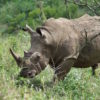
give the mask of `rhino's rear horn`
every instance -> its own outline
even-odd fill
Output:
[[[24,51],[24,54],[27,54],[28,52],[29,51]]]
[[[20,68],[21,61],[22,63],[22,58],[13,52],[13,51],[10,47],[10,52],[13,57]]]

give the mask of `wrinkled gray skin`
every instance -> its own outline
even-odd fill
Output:
[[[86,15],[76,19],[70,20],[62,18],[57,19],[51,18],[46,21],[42,26],[37,28],[35,33],[29,26],[25,26],[27,27],[22,30],[29,32],[31,37],[31,48],[26,52],[24,52],[24,57],[22,58],[14,53],[12,50],[10,50],[17,63],[22,69],[20,73],[20,76],[25,77],[33,77],[40,73],[43,69],[44,70],[48,63],[49,64],[50,64],[53,69],[54,69],[55,73],[59,80],[64,78],[68,72],[69,72],[72,67],[81,68],[86,68],[92,66],[93,69],[94,71],[96,67],[98,62],[99,64],[100,60],[100,17],[96,16],[92,17],[86,14]],[[93,71],[93,75],[94,74],[96,73]]]

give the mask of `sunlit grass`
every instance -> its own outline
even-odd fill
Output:
[[[17,78],[17,76],[20,70],[21,69],[17,67],[16,63],[9,52],[9,48],[11,47],[14,51],[18,53],[22,56],[23,56],[23,50],[27,50],[30,46],[29,39],[30,41],[30,37],[26,34],[21,32],[19,34],[15,35],[4,36],[0,36],[0,100],[99,100],[100,96],[100,77],[99,72],[100,74],[100,69],[99,67],[96,71],[96,76],[92,76],[91,68],[83,69],[78,69],[72,68],[72,70],[68,74],[64,81],[61,81],[55,84],[54,84],[51,82],[53,74],[53,73],[52,69],[48,66],[43,72],[34,79],[29,79]]]

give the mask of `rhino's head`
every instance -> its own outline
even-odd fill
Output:
[[[24,52],[24,57],[21,57],[14,53],[12,49],[10,49],[10,51],[12,55],[16,61],[17,65],[22,68],[21,69],[20,76],[23,77],[28,78],[26,77],[31,78],[35,76],[41,72],[47,65],[49,61],[50,55],[50,54],[47,47],[48,47],[48,44],[46,40],[46,35],[41,33],[46,33],[44,32],[40,32],[42,31],[38,29],[36,32],[32,30],[29,26],[25,26],[27,27],[22,30],[27,31],[30,33],[31,39],[31,48],[26,52]]]

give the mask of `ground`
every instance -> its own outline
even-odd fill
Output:
[[[96,75],[94,76],[92,76],[92,72],[91,68],[82,69],[78,69],[72,68],[70,72],[63,81],[61,81],[55,84],[52,84],[51,80],[52,80],[53,73],[52,69],[48,66],[43,72],[34,79],[28,79],[18,78],[17,76],[20,70],[21,69],[17,67],[16,63],[12,57],[9,51],[10,46],[16,52],[23,56],[23,50],[27,50],[30,46],[29,40],[31,39],[27,33],[20,32],[17,34],[11,35],[3,34],[5,35],[0,35],[0,100],[100,100],[100,69],[99,67],[96,71]],[[27,46],[28,44],[28,48]]]

